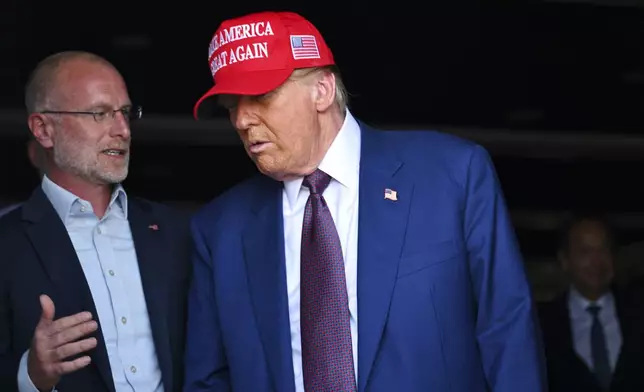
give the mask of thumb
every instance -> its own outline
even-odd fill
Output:
[[[43,294],[39,297],[42,310],[40,323],[53,321],[55,313],[55,307],[53,302],[49,296]]]

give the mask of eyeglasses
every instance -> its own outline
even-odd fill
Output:
[[[124,116],[126,120],[133,121],[141,119],[143,112],[142,106],[128,106],[120,109],[113,110],[93,111],[42,111],[39,113],[46,114],[56,114],[79,115],[93,116],[94,120],[98,123],[102,122],[108,118],[115,119],[118,112]]]

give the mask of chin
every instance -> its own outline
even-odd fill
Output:
[[[282,181],[284,180],[286,176],[284,174],[283,170],[279,170],[276,168],[272,166],[266,165],[261,165],[260,163],[256,162],[256,166],[259,171],[264,175],[265,175],[277,181]]]
[[[280,172],[264,168],[258,166],[258,169],[262,174],[274,179],[278,181],[282,181],[283,177]]]
[[[127,178],[128,172],[129,171],[123,171],[125,172],[113,173],[103,173],[100,177],[102,181],[106,184],[111,185],[122,183]]]

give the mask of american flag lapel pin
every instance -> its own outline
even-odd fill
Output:
[[[386,188],[384,192],[384,199],[393,201],[397,201],[398,200],[396,191],[388,188]]]
[[[159,228],[157,224],[152,224],[148,226],[149,229],[154,231],[158,231]]]

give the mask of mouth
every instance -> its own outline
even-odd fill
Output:
[[[270,142],[265,142],[261,141],[263,142],[250,142],[248,148],[251,153],[256,154],[260,153],[266,149],[270,144]]]
[[[125,149],[106,149],[101,152],[101,153],[111,157],[115,157],[117,158],[126,156],[128,151]]]

